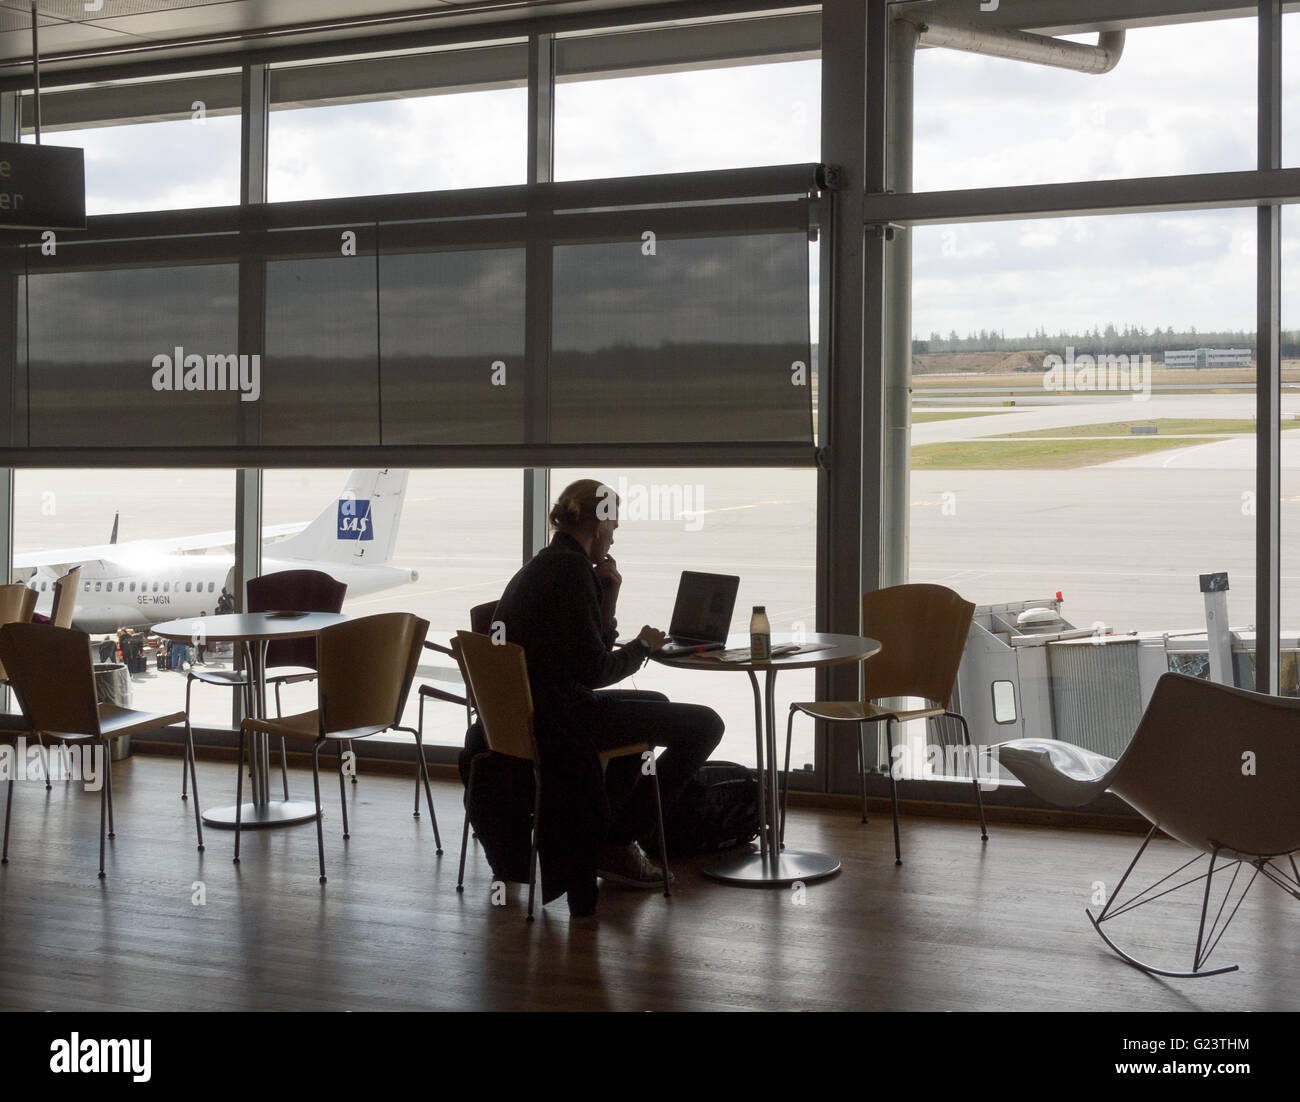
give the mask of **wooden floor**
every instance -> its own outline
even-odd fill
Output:
[[[1099,940],[1083,914],[1098,881],[1110,887],[1141,840],[1131,835],[994,825],[984,847],[973,824],[919,818],[903,819],[904,867],[895,869],[888,815],[862,826],[853,812],[793,809],[788,834],[791,846],[835,852],[845,865],[839,877],[808,887],[801,905],[791,891],[725,888],[702,877],[698,861],[678,863],[676,895],[603,889],[597,927],[571,929],[564,900],[551,904],[531,927],[524,922],[520,887],[511,886],[509,907],[490,906],[490,870],[477,850],[470,855],[465,894],[455,893],[461,817],[458,784],[435,782],[435,799],[446,853],[437,858],[428,818],[412,819],[410,780],[370,774],[349,790],[352,840],[341,840],[336,779],[325,786],[327,885],[318,884],[314,828],[245,833],[241,865],[232,865],[232,834],[206,830],[207,852],[196,853],[190,807],[179,800],[179,760],[136,756],[114,766],[118,838],[110,843],[107,880],[96,879],[99,797],[68,784],[18,783],[9,864],[0,870],[0,1007],[31,1010],[772,1009],[879,1010],[1294,1010],[1300,1007],[1300,904],[1259,880],[1212,961],[1241,965],[1238,973],[1188,982],[1153,979],[1119,962]],[[1186,966],[1201,898],[1194,887],[1111,925],[1142,956]],[[233,797],[233,767],[206,761],[198,767],[205,807]],[[1152,846],[1160,876],[1184,859],[1182,847],[1165,841]],[[291,773],[295,795],[310,793],[310,775]],[[207,893],[203,906],[192,902],[199,880]]]

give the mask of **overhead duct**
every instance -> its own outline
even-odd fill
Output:
[[[1111,71],[1118,63],[1122,54],[1125,37],[1124,30],[1101,32],[1096,46],[1021,31],[985,28],[974,24],[952,21],[942,17],[918,16],[907,20],[916,24],[919,31],[919,45],[923,47],[941,47],[1091,74],[1101,74]]]

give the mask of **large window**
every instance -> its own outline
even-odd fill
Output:
[[[601,469],[552,470],[551,498],[576,478],[600,478],[620,496],[620,523],[611,552],[624,579],[617,612],[620,638],[633,639],[644,624],[668,631],[682,569],[737,575],[741,578],[731,631],[746,638],[736,645],[747,645],[752,606],[765,605],[773,635],[815,631],[815,544],[816,478],[815,471],[741,468],[709,469]],[[652,663],[618,687],[660,691],[676,701],[706,704],[718,711],[727,726],[716,757],[753,765],[755,760],[754,704],[749,679],[742,673],[674,670]],[[811,671],[789,671],[777,680],[777,715],[783,717],[790,701],[816,698]],[[812,767],[812,723],[796,724],[792,768]]]
[[[1255,619],[1255,518],[1254,211],[1232,210],[976,224],[914,230],[914,325],[911,505],[911,579],[946,583],[979,606],[1011,605],[1000,628],[985,617],[989,638],[967,657],[962,698],[977,741],[994,742],[1015,736],[1059,737],[1116,757],[1131,735],[1155,675],[1170,667],[1199,673],[1204,668],[1206,613],[1199,575],[1227,572],[1231,626],[1245,632]],[[1015,725],[1003,726],[993,717],[992,682],[1002,677],[1016,682]],[[1025,637],[1060,632],[1080,628],[1086,642],[1027,646]],[[1026,603],[1059,612],[1065,623],[1042,614],[1021,621]],[[1176,654],[1199,648],[1199,665]]]
[[[118,83],[44,92],[41,97],[42,144],[77,147],[85,150],[86,213],[92,215],[230,205],[239,202],[240,130],[240,74],[218,73],[138,83]],[[34,142],[32,96],[23,97],[23,142]]]
[[[359,61],[279,67],[272,71],[269,146],[268,197],[271,202],[518,184],[526,182],[527,54],[525,46],[509,44],[478,49],[422,53]]]
[[[158,641],[148,629],[163,621],[212,615],[233,567],[234,472],[230,470],[178,471],[128,469],[106,470],[19,470],[15,488],[15,579],[37,588],[36,613],[49,616],[55,580],[74,566],[82,566],[81,588],[76,597],[73,627],[89,633],[95,661],[117,661],[117,646],[135,635],[141,644],[142,664],[129,674],[130,706],[145,711],[168,713],[184,708],[186,667],[199,656],[192,647],[177,668],[158,668]],[[192,716],[197,725],[228,727],[231,721],[231,693],[198,685],[192,695]],[[212,644],[203,657],[214,666],[230,666],[229,647]]]
[[[943,48],[919,49],[915,67],[915,190],[955,189],[1252,169],[1256,164],[1256,20],[1242,19],[1128,29],[1120,62],[1110,73],[1093,75]],[[1076,37],[1079,42],[1096,43],[1096,34]]]

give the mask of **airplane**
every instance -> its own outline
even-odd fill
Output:
[[[233,592],[234,553],[211,553],[209,549],[234,546],[234,532],[211,533],[171,539],[116,542],[117,522],[110,544],[17,554],[14,558],[15,579],[38,591],[36,613],[50,616],[56,579],[73,567],[82,565],[81,592],[77,594],[73,626],[90,634],[112,633],[123,627],[148,627],[163,621],[213,614],[223,586]],[[419,572],[390,565],[405,497],[408,470],[352,470],[341,493],[310,522],[264,527],[262,573],[308,568],[321,570],[348,585],[348,597],[361,596],[417,581]]]

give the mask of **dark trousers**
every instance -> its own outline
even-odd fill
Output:
[[[655,763],[664,811],[668,811],[701,765],[705,764],[723,735],[724,723],[716,711],[701,705],[672,703],[662,693],[627,690],[603,690],[595,693],[597,705],[591,731],[598,750],[616,749],[639,741],[665,748]],[[610,760],[606,770],[606,787],[613,816],[607,834],[608,843],[623,845],[655,834],[657,826],[652,777],[643,772],[644,764],[640,755]]]

